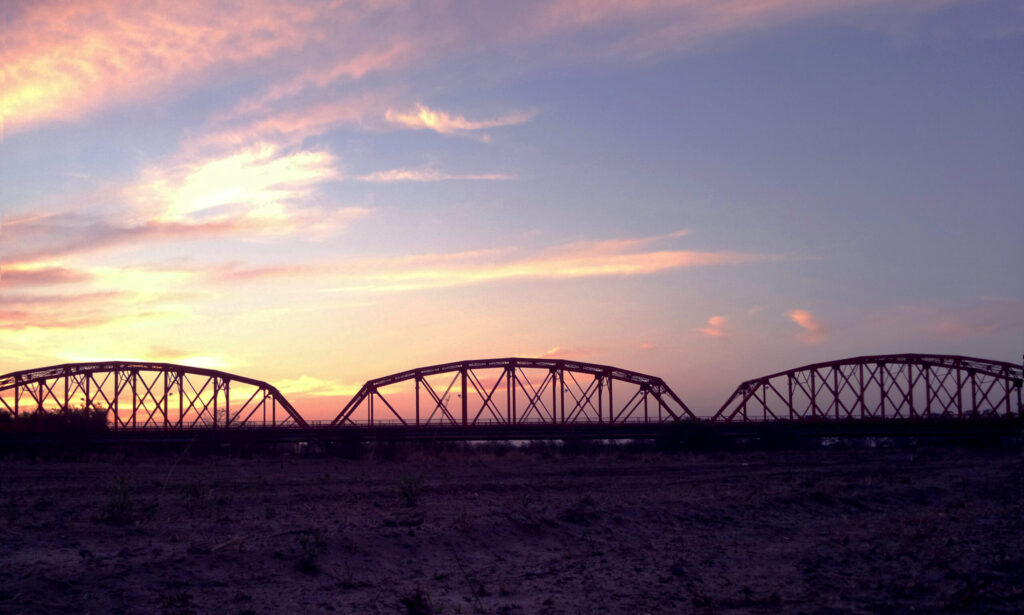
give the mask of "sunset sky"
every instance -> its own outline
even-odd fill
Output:
[[[511,356],[571,358],[661,375],[696,412],[712,414],[739,381],[802,364],[856,355],[902,352],[961,354],[1020,363],[1024,337],[1024,2],[1004,1],[827,0],[412,2],[180,2],[54,2],[3,0],[0,4],[0,373],[73,361],[140,359],[218,368],[275,383],[309,419],[332,418],[364,380],[413,367],[463,359]]]

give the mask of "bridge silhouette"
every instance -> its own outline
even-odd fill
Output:
[[[367,381],[330,423],[306,421],[278,389],[266,382],[221,371],[164,363],[114,361],[64,364],[0,375],[0,410],[15,426],[29,413],[87,411],[105,412],[109,429],[115,432],[249,431],[310,433],[372,431],[377,434],[398,430],[410,437],[501,438],[555,437],[561,434],[583,434],[589,437],[624,437],[654,434],[653,428],[678,424],[734,425],[773,422],[831,425],[936,419],[958,421],[1022,418],[1023,367],[1009,363],[962,356],[899,354],[857,357],[803,366],[742,382],[713,415],[701,418],[659,377],[610,366],[568,360],[521,358],[470,360],[416,368]]]

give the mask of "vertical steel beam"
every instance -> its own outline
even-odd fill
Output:
[[[564,370],[559,369],[559,378],[558,378],[560,385],[560,401],[559,405],[561,410],[561,424],[564,425],[565,423],[565,388],[566,386],[564,378]]]
[[[169,374],[165,369],[163,372],[163,394],[161,406],[163,413],[164,423],[163,428],[167,429],[169,425],[168,419],[169,409]]]
[[[649,421],[648,414],[648,402],[649,388],[644,384],[643,396],[644,412],[644,422],[646,425]]]
[[[840,366],[835,366],[832,368],[833,380],[833,402],[835,406],[835,417],[837,421],[840,417],[840,404],[839,400],[840,396],[839,381],[838,379]]]
[[[603,376],[599,375],[595,376],[597,380],[598,390],[598,398],[597,411],[599,423],[603,423],[603,388],[604,383]]]
[[[552,424],[557,423],[558,406],[557,401],[557,384],[558,384],[556,368],[551,368],[550,373],[552,381],[551,389],[552,399],[552,405],[551,414]]]
[[[931,418],[931,409],[932,395],[930,373],[930,365],[923,365],[925,385],[925,418]]]
[[[916,381],[913,374],[913,365],[908,363],[907,366],[907,372],[908,382],[907,397],[909,418],[916,418],[916,413],[914,407],[914,399],[913,392]],[[920,378],[920,366],[918,366],[919,376]]]
[[[1012,412],[1011,405],[1011,376],[1009,373],[1005,373],[1005,377],[1004,381],[1005,385],[1005,394],[1006,416],[1011,416]]]
[[[114,429],[118,429],[118,424],[120,420],[119,413],[119,400],[120,370],[115,369],[113,373],[114,383],[113,399],[114,419]]]
[[[817,398],[818,392],[816,388],[816,377],[817,369],[810,369],[810,386],[812,401],[811,399],[812,409],[812,419],[818,419],[818,409]],[[768,394],[765,391],[765,396]]]
[[[767,395],[768,389],[768,383],[766,380],[761,386],[762,415],[762,420],[766,420],[768,415]]]
[[[137,387],[138,373],[135,369],[130,372],[132,395],[132,414],[131,423],[133,429],[137,428],[137,416],[138,406]]]
[[[864,377],[864,367],[863,363],[858,363],[858,385],[859,383],[858,397],[861,408],[861,419],[865,418],[866,412],[865,392]]]
[[[468,397],[467,382],[468,366],[463,365],[460,371],[461,373],[461,398],[462,426],[465,427],[468,425]]]
[[[956,368],[956,374],[957,388],[956,392],[957,410],[957,414],[958,418],[962,418],[963,414],[962,393],[963,386],[962,377],[962,371],[958,365]]]
[[[511,405],[512,377],[510,368],[507,364],[503,369],[502,375],[499,377],[505,381],[506,395],[506,424],[511,425],[513,424],[512,418]]]
[[[971,398],[972,402],[971,413],[972,416],[977,416],[978,412],[977,397],[977,372],[972,370],[969,374],[971,383]]]
[[[514,363],[510,366],[511,374],[511,410],[512,424],[518,424],[517,407],[517,397],[518,375],[515,373],[516,367]]]
[[[421,379],[419,375],[415,375],[415,423],[418,427],[420,423],[420,397]]]
[[[220,398],[219,392],[220,382],[218,377],[213,376],[213,406],[214,428],[216,429],[218,426],[219,396]]]
[[[876,372],[878,375],[878,381],[880,392],[880,418],[886,418],[886,398],[887,396],[885,386],[885,369],[884,364],[878,363],[876,366]]]
[[[614,413],[613,390],[613,379],[609,375],[607,379],[608,385],[608,394],[609,416],[609,424],[614,423]]]

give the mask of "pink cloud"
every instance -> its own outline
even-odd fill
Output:
[[[362,181],[383,183],[406,182],[435,182],[457,180],[497,181],[514,179],[514,176],[505,174],[450,174],[431,169],[393,169],[385,171],[379,171],[357,178]]]
[[[0,314],[0,331],[16,331],[26,329],[73,329],[97,326],[120,319],[124,316],[120,311],[112,308],[130,299],[130,294],[112,291],[75,294],[74,295],[50,294],[17,295],[5,294]]]
[[[92,277],[88,272],[62,267],[47,266],[31,267],[22,266],[17,264],[0,265],[0,289],[7,289],[23,287],[48,286],[70,284],[77,284],[90,281]]]
[[[586,348],[565,348],[556,346],[543,353],[534,356],[541,359],[574,359],[578,360],[584,358],[593,354],[593,350]]]
[[[946,342],[956,342],[981,339],[1014,331],[1024,330],[1024,302],[1015,299],[990,297],[967,305],[902,306],[871,315],[862,324],[866,334],[877,333],[889,338],[911,335],[930,340],[938,340]]]
[[[171,0],[24,2],[8,10],[3,61],[6,82],[0,112],[10,130],[23,130],[49,121],[73,120],[108,107],[151,100],[206,82],[256,74],[270,81],[266,89],[241,107],[250,111],[315,92],[334,97],[337,83],[358,80],[375,71],[410,69],[433,65],[445,58],[469,55],[488,49],[536,48],[536,62],[547,64],[587,58],[641,57],[684,48],[720,36],[873,5],[907,6],[894,0],[727,0],[720,2],[697,2],[686,0],[643,0],[636,2],[573,0],[474,5],[444,0],[429,3],[381,2],[315,3],[261,0],[196,3]],[[393,110],[386,121],[455,135],[525,121],[530,114],[515,114],[491,120],[474,120],[424,107],[411,110]],[[911,2],[914,11],[935,3]],[[536,44],[556,40],[558,45]]]
[[[524,112],[517,112],[497,118],[482,120],[469,120],[460,115],[456,115],[443,111],[431,109],[421,104],[417,104],[413,110],[403,112],[392,109],[388,109],[385,113],[385,119],[392,124],[411,129],[428,129],[443,134],[462,134],[483,129],[510,126],[527,122],[532,118],[532,114]]]
[[[807,343],[814,344],[821,342],[824,338],[825,334],[825,329],[814,314],[808,310],[800,309],[792,309],[787,314],[790,320],[805,331],[801,334],[801,339]]]
[[[726,334],[725,330],[727,322],[726,316],[711,316],[707,322],[707,326],[698,329],[700,332],[712,337],[724,337]]]
[[[0,116],[7,118],[8,128],[20,129],[51,120],[74,119],[97,109],[126,101],[147,99],[168,90],[173,83],[191,78],[216,65],[228,65],[273,56],[282,50],[301,46],[317,13],[307,8],[270,1],[197,3],[157,0],[142,3],[125,0],[114,0],[106,2],[30,2],[6,24],[4,59],[6,81]]]
[[[554,246],[526,256],[513,249],[495,249],[465,253],[416,255],[362,262],[350,273],[338,272],[345,285],[331,290],[353,290],[390,292],[461,286],[522,279],[561,279],[612,276],[650,275],[671,270],[707,266],[753,264],[773,260],[773,256],[729,251],[695,251],[672,249],[652,249],[652,244],[678,234],[670,234],[643,238],[582,242]]]

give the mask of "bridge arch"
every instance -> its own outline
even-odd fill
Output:
[[[808,365],[742,382],[713,417],[713,421],[738,422],[773,420],[818,420],[920,418],[975,418],[983,416],[1010,416],[1021,412],[1021,385],[1024,375],[1021,365],[963,356],[918,354],[896,354],[864,356]]]
[[[65,364],[9,373],[0,376],[0,410],[10,412],[17,421],[21,413],[40,410],[65,411],[75,408],[108,411],[108,424],[114,430],[158,428],[165,429],[309,426],[277,388],[265,382],[221,371],[166,363],[108,361]]]
[[[557,359],[501,358],[461,361],[417,368],[367,381],[333,420],[332,425],[379,424],[469,426],[483,424],[617,424],[631,422],[663,422],[697,418],[661,378],[611,366]]]

